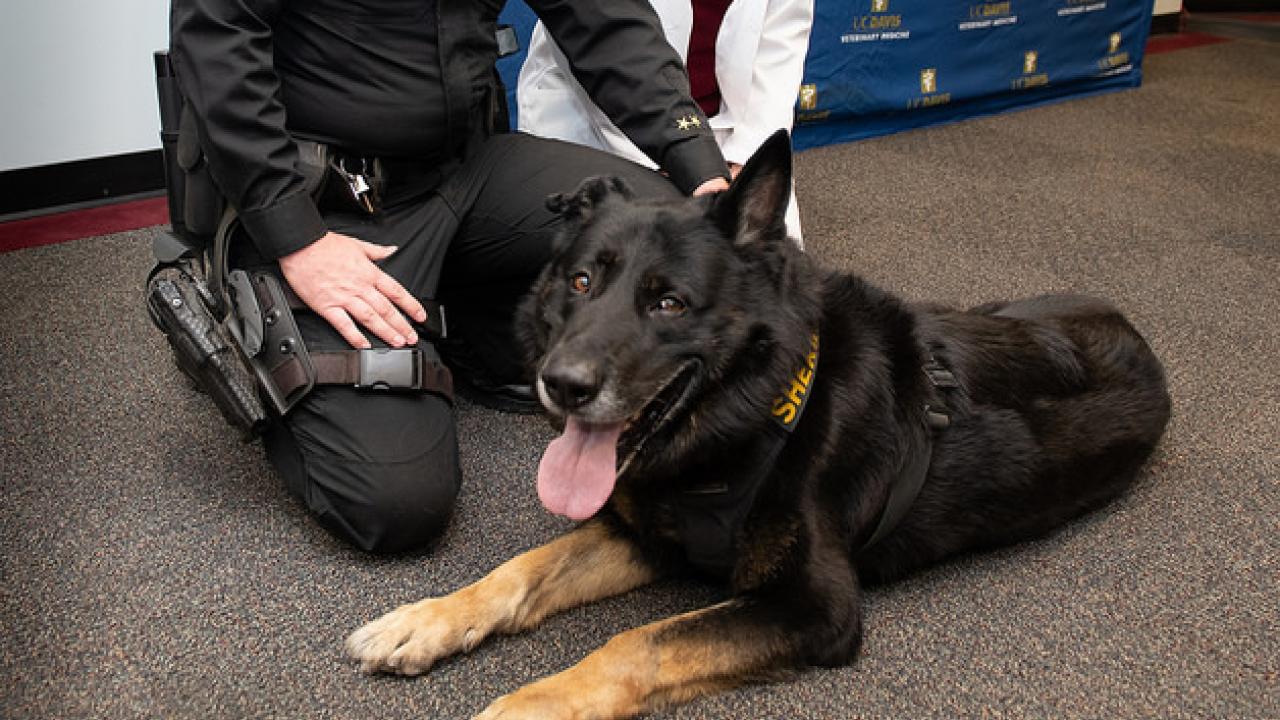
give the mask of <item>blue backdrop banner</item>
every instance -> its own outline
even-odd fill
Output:
[[[1153,8],[1149,0],[815,0],[815,16],[803,83],[798,96],[794,140],[797,149],[848,141],[1094,93],[1137,86]],[[536,17],[522,1],[511,0],[501,20],[514,26],[525,47]],[[523,52],[499,63],[515,118],[514,90]]]

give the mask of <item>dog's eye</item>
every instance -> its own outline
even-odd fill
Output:
[[[591,279],[589,274],[585,272],[581,272],[574,275],[570,278],[570,287],[573,292],[579,294],[586,294],[590,292],[591,288]]]
[[[674,295],[666,295],[661,298],[652,306],[652,311],[669,315],[681,315],[688,309],[687,304],[681,299]]]

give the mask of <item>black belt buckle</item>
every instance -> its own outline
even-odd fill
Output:
[[[377,390],[408,390],[419,389],[421,374],[421,352],[416,348],[377,348],[359,350],[359,378],[356,384],[357,388]]]

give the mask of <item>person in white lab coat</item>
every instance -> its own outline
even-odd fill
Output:
[[[689,68],[695,96],[705,110],[724,156],[734,174],[767,137],[779,128],[791,129],[813,20],[813,0],[651,0],[668,40]],[[518,126],[521,131],[607,150],[650,167],[656,167],[598,108],[568,70],[568,62],[540,22],[535,26],[518,83]],[[794,193],[786,215],[789,234],[800,243],[799,215]],[[713,78],[710,98],[699,92],[700,77],[705,92],[706,78]],[[719,19],[719,30],[712,39],[706,32]],[[705,67],[713,57],[714,69]]]

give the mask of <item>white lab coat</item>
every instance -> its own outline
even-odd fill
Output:
[[[709,120],[727,162],[743,164],[768,136],[780,128],[792,129],[796,101],[803,74],[813,16],[813,0],[733,0],[726,13],[716,42],[716,74],[721,96],[721,110]],[[601,111],[572,76],[566,59],[540,22],[535,26],[518,84],[518,127],[522,131],[603,149],[650,167],[657,167]],[[652,0],[667,38],[683,59],[687,57],[693,14],[690,0]],[[799,214],[793,194],[787,213],[788,234],[800,242]]]

